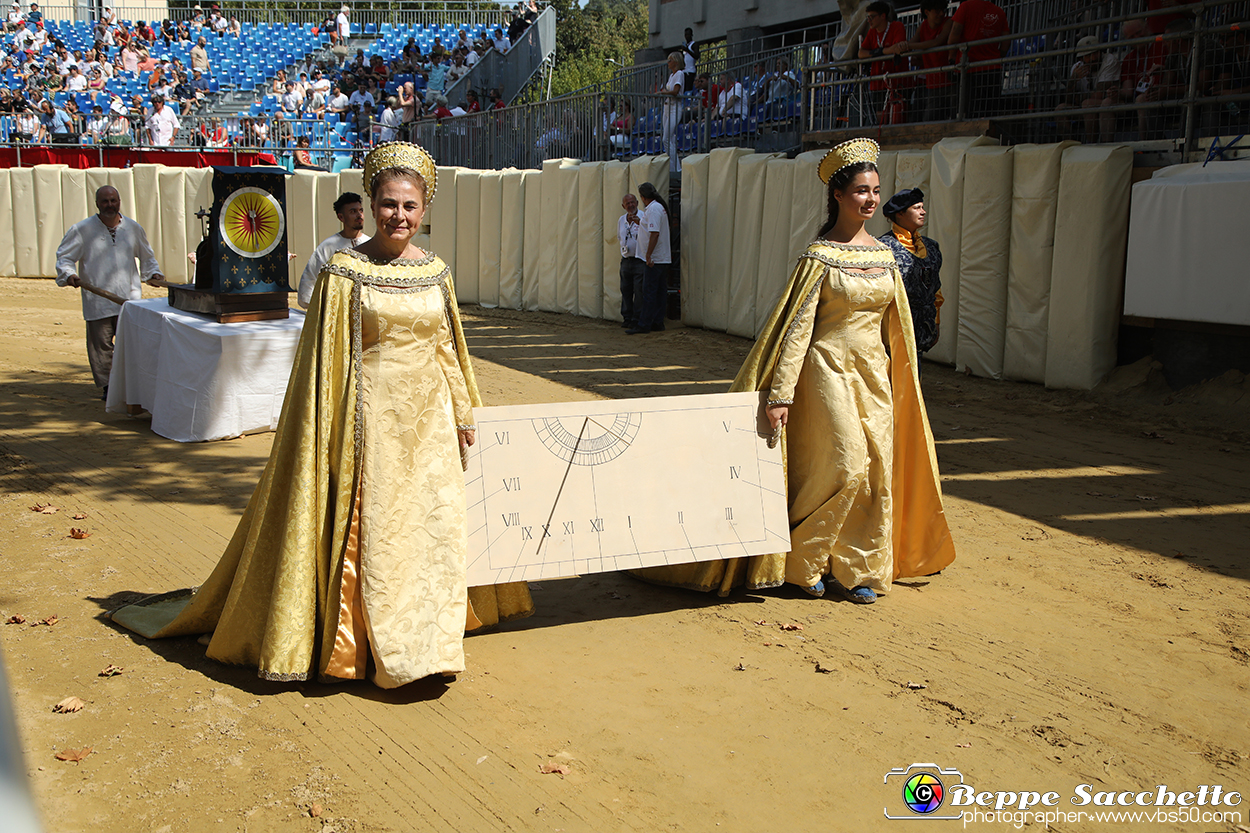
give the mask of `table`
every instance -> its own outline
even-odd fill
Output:
[[[295,309],[286,320],[220,324],[203,315],[175,310],[165,298],[126,302],[120,313],[106,408],[111,413],[128,413],[128,406],[139,406],[151,413],[153,432],[183,443],[233,438],[251,432],[276,429],[305,316]]]

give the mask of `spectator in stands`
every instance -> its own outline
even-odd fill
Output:
[[[109,121],[101,105],[93,105],[90,116],[86,123],[86,134],[94,144],[103,144],[104,140],[107,135]]]
[[[210,86],[200,70],[193,70],[190,85],[192,91],[193,103],[197,109],[202,109],[206,106],[210,92]]]
[[[710,73],[704,72],[697,75],[694,82],[694,90],[698,95],[693,105],[685,109],[681,118],[681,123],[687,123],[701,119],[705,115],[710,115],[716,109],[721,89],[719,85],[713,82]]]
[[[50,100],[44,100],[41,104],[42,115],[41,119],[44,136],[53,143],[65,145],[78,143],[78,136],[74,133],[72,119],[64,109],[57,107]]]
[[[768,78],[768,104],[773,110],[776,118],[778,108],[784,110],[784,106],[789,103],[791,97],[798,88],[799,84],[798,79],[790,69],[790,62],[783,58],[778,58],[776,70]]]
[[[437,97],[444,94],[446,87],[446,76],[447,68],[443,65],[441,53],[430,52],[431,65],[423,74],[426,80],[426,104],[432,104]]]
[[[37,143],[45,141],[43,125],[38,114],[29,108],[22,110],[15,110],[15,126],[9,135],[14,142]]]
[[[236,16],[231,15],[229,19],[228,27],[227,31],[229,35],[237,38],[241,38],[241,25]]]
[[[454,114],[448,106],[448,100],[444,95],[438,94],[433,100],[430,114],[435,118],[440,120],[446,118],[452,117]],[[542,150],[545,145],[540,144],[538,149]],[[543,141],[541,137],[539,143]]]
[[[100,68],[91,69],[91,76],[87,84],[87,88],[89,97],[92,102],[96,101],[98,96],[104,93],[106,90],[107,83]]]
[[[448,88],[452,86],[462,78],[469,73],[469,67],[465,65],[463,54],[457,50],[453,55],[451,65],[447,68],[445,78],[445,83]]]
[[[509,24],[507,32],[509,42],[514,45],[518,41],[525,31],[528,26],[519,10],[513,16]]]
[[[434,40],[429,53],[431,57],[438,56],[443,57],[447,57],[449,53],[445,46],[443,45],[439,36],[435,36]]]
[[[1193,42],[1193,21],[1186,16],[1174,20],[1168,24],[1165,34],[1180,36],[1164,40],[1164,56],[1162,69],[1140,100],[1149,101],[1177,101],[1187,94],[1191,70],[1196,69],[1198,95],[1203,95],[1210,86],[1211,74],[1206,62],[1210,57],[1199,51],[1197,68],[1191,67],[1191,54]],[[1179,107],[1170,107],[1154,111],[1153,115],[1157,121],[1156,132],[1180,126],[1177,121],[1183,112]],[[1201,123],[1204,109],[1200,104],[1197,108],[1196,123]]]
[[[379,119],[380,128],[378,134],[379,141],[384,142],[395,141],[398,137],[398,129],[402,123],[402,112],[400,108],[398,98],[394,96],[386,98],[385,107]]]
[[[660,90],[660,95],[665,96],[662,113],[662,135],[663,145],[670,158],[670,172],[681,172],[681,165],[677,145],[677,130],[681,113],[680,103],[684,85],[683,56],[681,52],[671,52],[668,57],[668,68],[669,76],[664,88]]]
[[[294,153],[294,166],[296,170],[310,170],[326,172],[326,168],[315,165],[310,150],[310,141],[307,135],[300,135],[296,141],[296,147]]]
[[[211,16],[211,22],[212,28],[219,38],[224,37],[230,25],[226,19],[218,10],[214,9]]]
[[[139,54],[140,59],[138,67],[140,72],[149,71],[153,71],[157,65],[156,59],[152,57],[147,50],[141,50]]]
[[[694,38],[692,29],[688,27],[684,31],[684,38],[681,50],[685,76],[684,87],[687,91],[693,88],[696,72],[696,63],[699,58],[700,50]]]
[[[996,43],[971,45],[967,50],[968,63],[990,61],[994,63],[969,68],[967,81],[970,105],[968,116],[978,119],[991,118],[999,113],[1002,87],[1002,69],[1001,58],[1009,50],[1009,40]],[[990,0],[962,0],[953,17],[949,42],[953,45],[1004,36],[1010,33],[1006,12]]]
[[[721,86],[717,106],[714,113],[714,117],[722,119],[736,118],[746,118],[748,114],[747,96],[743,85],[735,80],[731,72],[725,71],[720,76]]]
[[[314,93],[320,93],[328,100],[330,94],[332,89],[332,82],[325,75],[321,68],[317,67],[312,70],[312,75],[311,88]]]
[[[466,94],[466,102],[465,109],[467,113],[473,113],[482,111],[478,94],[475,90],[469,89]]]
[[[27,15],[27,23],[33,27],[37,27],[42,26],[43,20],[43,16],[37,3],[32,2],[29,6],[29,11]]]
[[[148,116],[146,125],[150,144],[157,147],[169,147],[176,138],[181,125],[172,108],[166,106],[164,96],[155,95],[151,97],[152,105],[152,113]]]
[[[492,88],[489,92],[488,96],[489,102],[489,109],[493,110],[500,109],[504,109],[506,105],[501,96],[500,90],[497,88]]]
[[[505,38],[501,27],[495,27],[493,35],[493,48],[502,55],[507,53],[511,46],[510,42]]]
[[[128,43],[121,49],[122,64],[125,71],[131,73],[137,73],[140,60],[140,56],[138,51],[132,43]],[[195,63],[195,50],[193,47],[192,54],[193,66]],[[208,64],[205,59],[205,66]]]
[[[337,42],[345,44],[350,37],[350,20],[349,22],[350,9],[346,4],[342,5],[338,14],[335,19],[336,26],[335,30],[337,37]]]
[[[6,18],[4,31],[7,33],[14,32],[25,26],[25,22],[21,13],[19,3],[14,2]]]
[[[284,95],[287,89],[287,81],[286,74],[284,69],[278,69],[274,77],[271,81],[269,93],[276,96]]]
[[[354,119],[357,131],[363,133],[376,107],[376,100],[367,85],[362,85],[355,90],[349,98],[349,111]]]
[[[172,92],[172,100],[176,102],[179,115],[187,115],[193,112],[197,107],[196,91],[188,80],[185,73],[180,73],[177,77],[179,82],[174,85]]]
[[[767,74],[764,62],[760,61],[754,64],[750,75],[744,85],[750,106],[756,106],[765,104],[767,99]]]
[[[1066,99],[1057,105],[1056,110],[1079,108],[1087,109],[1114,105],[1118,84],[1103,83],[1100,68],[1104,60],[1097,36],[1084,36],[1077,43],[1076,61],[1070,70]],[[1114,125],[1114,115],[1107,112],[1107,138],[1100,138],[1099,116],[1093,114],[1084,116],[1084,142],[1111,141]],[[1070,119],[1061,115],[1057,120],[1062,138],[1074,138]],[[1117,61],[1115,68],[1118,83],[1119,66]]]
[[[205,17],[201,6],[197,2],[193,7],[192,26],[197,30],[201,28],[205,25]]]
[[[302,98],[296,89],[296,82],[292,80],[285,81],[285,91],[280,99],[280,109],[284,115],[290,118],[297,118],[302,108]]]
[[[879,124],[899,124],[905,120],[905,103],[902,91],[910,85],[910,79],[886,79],[878,77],[891,72],[907,71],[908,67],[907,61],[898,57],[898,51],[892,48],[906,43],[907,37],[903,24],[897,20],[891,21],[891,6],[883,0],[876,0],[867,6],[867,26],[858,51],[858,57],[862,59],[875,58],[868,69],[872,78],[869,82],[869,90],[873,105],[873,112],[877,114]],[[895,58],[886,57],[888,49]]]
[[[198,69],[207,74],[210,70],[210,63],[206,47],[206,39],[202,36],[198,38],[196,45],[190,51],[190,58],[192,70]]]
[[[539,18],[539,12],[536,0],[528,0],[523,11],[523,18],[527,26],[532,25]]]
[[[401,119],[402,123],[409,123],[415,120],[416,116],[416,104],[415,91],[413,82],[409,81],[402,84],[397,91],[397,96],[401,111]]]
[[[69,74],[66,80],[65,86],[67,91],[73,93],[85,92],[88,87],[87,79],[82,74],[77,65],[72,65],[69,70]]]
[[[345,118],[350,109],[350,98],[344,93],[339,85],[335,84],[332,89],[332,94],[330,98],[327,102],[327,112],[335,114]]]
[[[928,52],[918,57],[922,66],[930,71],[924,77],[923,121],[928,122],[949,120],[953,113],[953,87],[948,69],[954,54],[952,50]],[[947,0],[922,0],[921,7],[922,18],[913,37],[905,42],[885,49],[887,54],[904,54],[908,52],[935,49],[948,43],[953,25],[952,19],[946,15]]]

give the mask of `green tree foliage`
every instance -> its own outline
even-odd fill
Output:
[[[627,66],[632,66],[635,51],[647,47],[648,17],[647,0],[589,0],[583,8],[575,0],[552,0],[551,5],[557,12],[557,41],[556,64],[551,86],[551,96],[559,96],[609,79],[619,69],[607,61],[611,59]]]

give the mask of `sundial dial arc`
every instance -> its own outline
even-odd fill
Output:
[[[596,417],[545,417],[534,419],[532,423],[539,440],[550,452],[563,461],[579,466],[594,466],[612,461],[625,452],[637,436],[642,424],[642,413],[635,412]]]

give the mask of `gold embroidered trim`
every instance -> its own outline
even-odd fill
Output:
[[[768,407],[783,405],[788,406],[793,404],[795,400],[791,399],[770,399],[766,402]]]
[[[410,266],[418,266],[430,264],[435,259],[436,255],[431,252],[427,252],[425,257],[417,259],[407,258],[395,258],[387,260],[372,258],[364,254],[353,248],[339,250],[354,258],[368,262],[374,265],[385,266],[391,265]]]
[[[874,267],[888,269],[897,264],[890,249],[884,248],[873,251],[880,251],[889,255],[888,259],[878,260],[856,261],[852,262],[830,257],[817,252],[807,251],[800,255],[800,259],[804,258],[813,259],[832,267],[842,269],[860,269]],[[872,274],[868,277],[876,277],[880,274]],[[857,274],[866,274],[861,272]]]
[[[449,267],[445,266],[439,273],[414,277],[384,277],[369,273],[359,271],[331,262],[322,268],[332,273],[384,291],[404,292],[441,284],[450,272]]]
[[[306,681],[310,676],[307,672],[303,673],[279,673],[262,670],[258,670],[258,677],[265,680],[280,682],[287,682]]]
[[[886,251],[889,249],[884,244],[870,245],[861,245],[838,243],[822,238],[817,238],[808,246],[818,245],[830,248],[841,249],[851,251]]]

